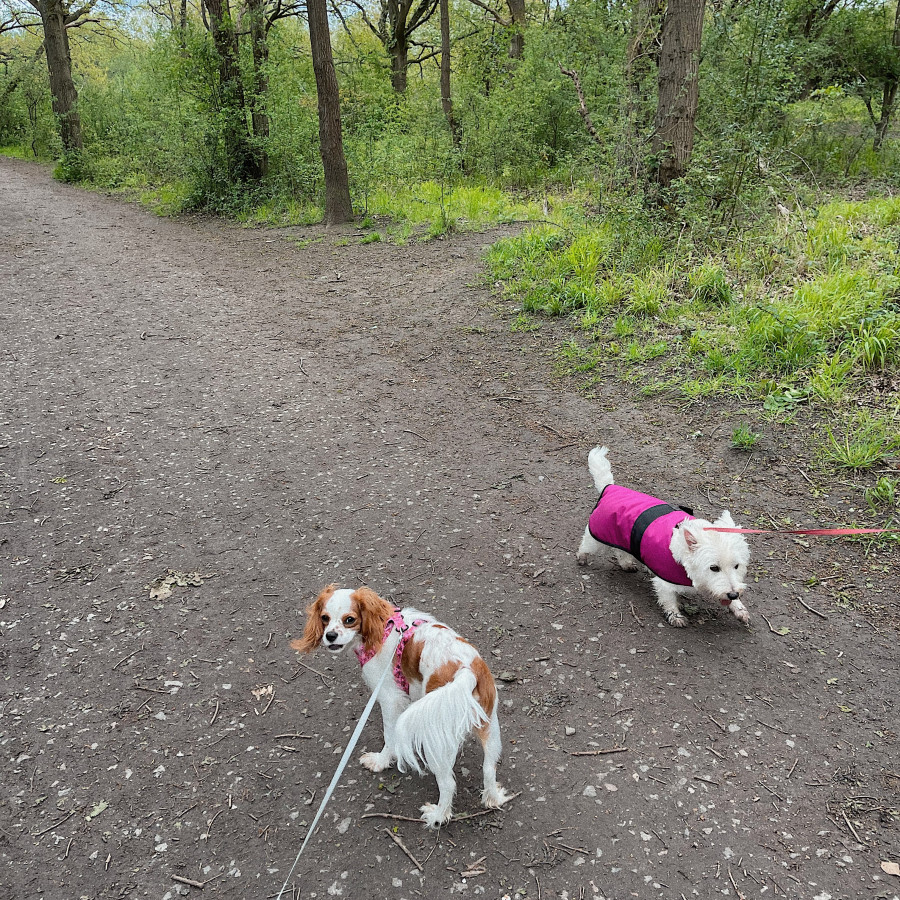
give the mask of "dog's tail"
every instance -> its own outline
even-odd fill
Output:
[[[596,447],[590,451],[588,459],[588,466],[598,492],[602,492],[605,487],[614,483],[613,475],[610,464],[607,458],[608,448],[604,446],[602,447]]]
[[[452,681],[430,692],[409,706],[398,718],[395,728],[395,745],[398,769],[403,772],[410,768],[421,774],[425,768],[432,772],[452,769],[463,740],[472,729],[488,722],[488,717],[473,695],[476,685],[476,676],[470,668],[462,667],[456,672]]]

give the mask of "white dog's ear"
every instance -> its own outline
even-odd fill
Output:
[[[684,537],[688,553],[692,553],[696,551],[700,545],[701,541],[701,537],[692,527],[690,523],[686,523],[683,528]]]
[[[736,527],[729,510],[724,510],[715,524],[724,527],[729,527],[731,528]]]

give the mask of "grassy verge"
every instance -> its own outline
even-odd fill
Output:
[[[826,441],[817,449],[823,459],[836,466],[859,470],[884,462],[900,449],[900,199],[830,200],[816,207],[782,208],[750,232],[717,241],[693,239],[690,233],[627,212],[591,222],[571,222],[560,216],[558,227],[542,226],[494,246],[487,257],[491,274],[522,307],[513,328],[536,329],[544,316],[566,316],[572,336],[560,349],[562,364],[588,380],[614,368],[639,383],[644,394],[666,393],[687,400],[715,397],[737,398],[757,408],[761,416],[789,422],[801,407],[814,407],[825,424]]]

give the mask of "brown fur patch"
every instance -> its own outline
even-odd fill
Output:
[[[453,680],[456,673],[463,665],[458,661],[448,661],[439,668],[435,670],[429,678],[426,685],[426,693],[429,693],[449,683]]]
[[[406,644],[401,655],[401,670],[408,683],[412,684],[413,682],[420,683],[422,680],[420,665],[421,656],[425,646],[424,641],[417,640],[414,636]]]
[[[290,646],[294,649],[304,653],[309,653],[321,642],[324,632],[324,625],[321,620],[324,607],[336,590],[336,585],[332,584],[325,587],[319,594],[316,599],[307,609],[307,620],[304,632],[301,638],[291,641]]]
[[[352,593],[350,599],[355,604],[360,624],[359,628],[365,650],[377,653],[383,645],[384,629],[387,621],[393,613],[393,606],[368,587],[362,587]]]
[[[492,675],[487,665],[481,657],[477,657],[471,664],[471,668],[476,677],[476,685],[474,693],[476,698],[488,717],[492,715],[496,701],[496,686]]]

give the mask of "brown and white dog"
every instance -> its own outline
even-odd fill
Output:
[[[334,655],[352,647],[360,661],[365,682],[374,691],[387,665],[393,668],[393,677],[384,681],[378,696],[383,718],[384,746],[380,752],[364,753],[359,761],[374,773],[382,771],[396,761],[400,772],[431,770],[439,785],[439,801],[421,806],[426,826],[436,828],[451,819],[456,783],[453,770],[462,742],[474,730],[484,751],[482,805],[498,809],[511,798],[496,781],[496,766],[502,750],[497,711],[497,689],[489,668],[473,646],[447,626],[412,608],[399,609],[365,586],[354,590],[328,585],[308,608],[304,635],[290,646],[306,654],[321,644]]]

